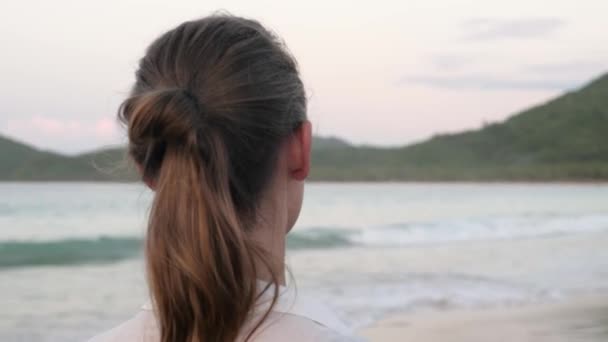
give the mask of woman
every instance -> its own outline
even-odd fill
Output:
[[[293,226],[301,209],[304,181],[310,171],[311,125],[306,118],[306,97],[296,64],[280,40],[255,21],[227,15],[215,15],[198,20],[184,23],[155,40],[140,62],[131,96],[122,104],[119,116],[128,129],[130,155],[140,170],[143,181],[155,192],[145,245],[148,281],[152,300],[131,320],[104,334],[97,336],[93,341],[225,342],[232,341],[348,341],[347,331],[334,316],[320,306],[295,296],[285,286],[285,235]]]

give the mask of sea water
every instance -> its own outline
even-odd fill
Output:
[[[579,294],[608,291],[608,185],[597,184],[349,183],[313,183],[307,185],[304,206],[298,223],[288,238],[288,266],[298,291],[315,295],[334,308],[339,315],[356,328],[361,328],[393,312],[424,310],[445,310],[462,307],[522,305],[542,301],[558,300]],[[96,183],[0,183],[0,341],[81,341],[132,316],[146,299],[145,273],[140,249],[152,193],[140,185]]]

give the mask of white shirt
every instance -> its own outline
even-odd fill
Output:
[[[334,315],[332,311],[319,302],[295,293],[294,289],[281,286],[279,291],[280,295],[276,303],[268,317],[257,330],[249,341],[254,342],[307,342],[311,341],[328,342],[349,342],[357,340],[353,335],[351,330]],[[133,318],[110,330],[89,340],[89,342],[159,342],[159,331],[151,305],[146,303]],[[273,291],[271,287],[261,297],[250,321],[256,323],[266,310],[272,299]],[[241,333],[236,341],[243,341],[247,334]],[[247,333],[249,329],[243,329]]]

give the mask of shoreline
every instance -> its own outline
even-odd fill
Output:
[[[390,315],[366,328],[358,332],[371,342],[412,341],[439,342],[484,342],[488,341],[521,342],[555,342],[578,341],[600,342],[608,340],[608,292],[598,294],[580,295],[549,302],[534,303],[511,307],[458,309],[439,311],[425,311]]]

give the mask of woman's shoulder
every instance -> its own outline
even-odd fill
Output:
[[[348,326],[342,322],[332,310],[313,297],[300,294],[296,295],[294,290],[282,287],[278,298],[270,313],[255,332],[250,340],[252,342],[271,342],[275,341],[306,342],[312,341],[325,342],[336,342],[359,341]],[[110,330],[93,338],[88,342],[155,342],[159,341],[159,332],[151,305],[147,303],[133,318]],[[254,313],[239,339],[244,340],[252,329],[268,309],[271,301],[270,294],[263,294]]]
[[[345,334],[306,317],[294,314],[273,311],[255,332],[250,340],[252,342],[272,342],[276,341],[305,342],[353,342],[359,340],[349,334]],[[87,342],[159,342],[158,328],[152,311],[143,309],[134,316],[134,317],[127,321],[106,332],[92,338]],[[243,340],[246,336],[239,337]]]
[[[273,342],[277,341],[304,342],[351,342],[358,341],[352,335],[342,333],[308,318],[287,313],[282,313],[272,312],[255,333],[252,337],[251,342]]]
[[[339,319],[333,311],[313,297],[300,294],[296,295],[290,289],[282,292],[279,298],[268,317],[260,327],[254,336],[253,341],[281,341],[304,342],[312,341],[335,342],[358,341],[349,327]],[[263,304],[258,310],[258,312],[265,310]]]
[[[155,318],[152,311],[148,309],[144,306],[135,316],[119,325],[107,331],[92,338],[88,342],[148,342],[155,342],[160,340]]]

